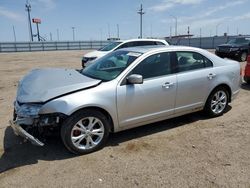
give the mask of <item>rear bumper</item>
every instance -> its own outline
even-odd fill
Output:
[[[14,121],[11,120],[9,121],[10,125],[12,128],[15,134],[20,136],[23,137],[23,138],[28,140],[33,144],[37,146],[44,146],[44,143],[43,143],[36,138],[31,135],[22,128],[19,124],[21,124],[22,120],[23,119],[18,119]]]

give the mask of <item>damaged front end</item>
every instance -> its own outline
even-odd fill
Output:
[[[10,121],[10,124],[16,135],[18,135],[29,141],[33,144],[39,146],[44,146],[44,143],[40,140],[46,138],[44,137],[53,133],[60,128],[60,125],[62,121],[66,118],[66,115],[58,113],[51,114],[47,114],[39,115],[39,111],[43,105],[44,104],[36,103],[27,103],[23,104],[16,102],[14,104],[14,115],[13,120]]]

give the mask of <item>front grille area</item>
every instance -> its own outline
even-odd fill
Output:
[[[219,51],[222,52],[230,52],[230,48],[228,47],[219,47]]]

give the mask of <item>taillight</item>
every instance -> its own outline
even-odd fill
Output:
[[[248,55],[247,62],[248,66],[250,66],[250,55]]]

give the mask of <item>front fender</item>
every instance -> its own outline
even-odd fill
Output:
[[[114,88],[112,84],[102,84],[98,86],[97,87],[86,90],[80,91],[52,100],[48,102],[43,105],[39,112],[39,114],[43,114],[60,113],[64,114],[68,116],[72,115],[75,112],[81,109],[91,107],[95,107],[100,108],[106,111],[111,117],[113,121],[115,131],[118,127],[117,113],[116,106],[116,88],[115,86]]]

